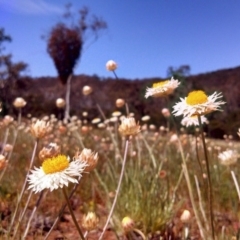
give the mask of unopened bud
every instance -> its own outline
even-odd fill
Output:
[[[116,100],[116,106],[119,108],[123,107],[125,104],[125,100],[120,98]]]
[[[109,60],[106,64],[106,69],[109,71],[113,71],[117,69],[117,63],[115,61],[111,60]]]
[[[130,217],[127,216],[123,218],[122,221],[122,226],[125,232],[129,232],[133,230],[134,228],[135,223],[134,222]]]
[[[42,161],[48,158],[51,158],[56,156],[60,154],[60,146],[55,143],[49,143],[47,146],[43,147],[43,148],[39,153],[39,159]]]
[[[49,123],[45,121],[41,120],[37,120],[36,123],[33,123],[30,128],[32,134],[35,138],[39,139],[45,137],[49,132]]]
[[[84,86],[82,90],[83,95],[87,96],[88,95],[91,93],[92,93],[92,88],[89,86]]]
[[[5,126],[7,126],[13,122],[14,120],[14,118],[8,115],[7,115],[3,118],[3,122]]]
[[[13,104],[15,108],[22,108],[26,105],[26,101],[22,98],[21,97],[18,97],[14,100]]]
[[[150,120],[150,116],[148,115],[146,115],[142,117],[141,120],[145,122],[149,121]]]
[[[191,214],[189,210],[184,210],[180,217],[180,220],[184,223],[188,223],[191,219]]]
[[[4,155],[0,154],[0,170],[4,169],[6,167],[7,163],[7,161]]]
[[[136,123],[135,118],[131,117],[124,117],[122,120],[122,122],[118,129],[121,135],[125,136],[129,136],[138,134],[140,131],[140,127],[138,123]]]
[[[77,152],[74,157],[74,158],[77,162],[78,159],[87,163],[87,166],[86,166],[84,171],[89,172],[93,170],[96,166],[98,161],[98,153],[93,153],[91,149],[84,148],[81,153]]]
[[[3,148],[4,152],[11,152],[13,148],[14,147],[10,144],[5,144]]]
[[[99,219],[94,212],[88,212],[87,215],[84,215],[82,221],[82,226],[87,230],[85,231],[90,231],[96,229],[98,225],[99,221]]]
[[[58,98],[56,101],[56,106],[59,108],[64,108],[66,104],[65,100],[61,98]]]
[[[163,116],[166,118],[170,117],[170,113],[169,109],[165,108],[163,108],[162,111]]]

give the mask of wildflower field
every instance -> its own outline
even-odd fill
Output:
[[[222,94],[218,92],[207,94],[201,90],[196,90],[179,99],[171,109],[166,106],[162,111],[167,123],[163,126],[157,127],[151,124],[151,116],[144,116],[140,119],[135,119],[133,112],[129,112],[128,102],[116,96],[116,107],[110,116],[106,116],[100,105],[96,104],[101,117],[87,121],[87,112],[83,112],[80,116],[70,116],[68,112],[62,120],[53,114],[36,119],[30,115],[26,118],[21,117],[22,109],[27,104],[23,98],[19,97],[12,103],[18,112],[18,119],[8,115],[2,117],[0,124],[1,153],[0,158],[0,239],[107,239],[147,239],[151,240],[198,239],[223,240],[240,239],[239,208],[240,197],[238,160],[240,151],[240,142],[227,135],[221,140],[210,139],[202,126],[208,123],[207,117],[211,112],[220,111],[224,103]],[[146,97],[167,98],[176,91],[181,82],[173,78],[153,84],[146,89]],[[55,100],[58,108],[69,110],[69,102],[59,98]],[[113,61],[109,61],[106,68],[117,76],[115,71],[118,65]],[[85,86],[82,93],[86,96],[90,95],[93,89],[89,86]],[[174,120],[178,116],[182,117],[182,127],[178,128]],[[187,130],[191,126],[192,134]],[[236,133],[240,134],[240,129],[236,129]]]

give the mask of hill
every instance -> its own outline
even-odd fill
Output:
[[[221,137],[225,134],[232,134],[236,137],[236,132],[240,125],[240,67],[227,69],[196,75],[192,75],[181,79],[182,85],[169,100],[158,98],[153,98],[145,99],[146,86],[151,87],[153,83],[163,80],[161,78],[141,79],[129,80],[125,79],[101,78],[95,75],[91,76],[81,75],[74,76],[72,81],[71,96],[71,115],[76,115],[81,116],[83,111],[89,111],[89,119],[100,116],[96,106],[97,102],[100,106],[108,118],[115,109],[116,110],[115,104],[116,98],[123,98],[127,101],[130,111],[135,113],[136,117],[139,121],[143,115],[151,115],[151,123],[155,124],[158,126],[165,124],[165,120],[161,113],[162,107],[171,107],[177,101],[179,101],[179,97],[184,97],[190,90],[197,89],[203,89],[206,93],[210,94],[216,91],[223,93],[224,99],[227,103],[222,112],[216,112],[209,115],[210,124],[208,126],[208,131],[210,135],[217,137]],[[27,101],[27,105],[23,110],[23,115],[31,114],[32,116],[39,117],[45,115],[52,114],[59,115],[59,111],[55,105],[56,99],[60,97],[65,98],[65,88],[57,78],[47,77],[35,78],[23,77],[14,82],[5,82],[3,86],[0,90],[1,101],[3,102],[3,114],[17,114],[12,105],[13,100],[17,97],[22,97]],[[87,97],[82,94],[82,87],[89,84],[93,89],[93,93]]]

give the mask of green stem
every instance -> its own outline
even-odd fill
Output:
[[[62,188],[64,196],[66,200],[66,202],[68,206],[71,216],[75,225],[77,229],[81,239],[83,240],[85,239],[83,234],[78,224],[72,209],[71,204],[70,202],[65,188],[64,187]]]
[[[204,134],[201,120],[201,116],[198,115],[198,119],[201,133],[202,141],[204,150],[204,154],[206,162],[207,173],[208,187],[208,202],[210,215],[210,219],[212,235],[213,240],[215,239],[214,223],[213,206],[213,198],[212,185],[210,173],[209,159],[208,158],[206,145],[205,138]]]

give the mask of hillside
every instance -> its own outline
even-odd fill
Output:
[[[114,110],[117,110],[115,106],[115,100],[118,98],[124,98],[128,103],[131,112],[134,112],[138,121],[144,115],[149,115],[152,117],[151,121],[158,126],[166,122],[161,113],[162,107],[172,106],[180,97],[184,97],[191,89],[202,89],[210,94],[215,91],[219,91],[223,93],[224,99],[227,103],[222,112],[217,112],[213,113],[208,116],[210,123],[208,127],[208,131],[211,136],[222,137],[224,133],[236,135],[237,128],[240,127],[240,67],[235,68],[227,69],[186,77],[182,85],[170,99],[168,106],[165,99],[157,98],[153,98],[145,99],[144,95],[147,86],[151,86],[153,82],[161,81],[161,78],[128,80],[126,79],[100,78],[96,75],[92,76],[81,75],[75,76],[72,81],[71,100],[71,114],[81,116],[82,111],[88,111],[90,119],[100,116],[95,103],[98,103],[108,118]],[[60,97],[65,97],[65,86],[61,85],[57,78],[44,77],[32,79],[33,78],[25,77],[11,83],[5,83],[4,87],[0,89],[1,98],[3,103],[3,114],[16,114],[16,112],[12,107],[12,103],[15,97],[21,96],[28,102],[27,106],[23,109],[23,116],[29,113],[33,116],[39,117],[44,115],[53,113],[57,115],[59,114],[58,110],[55,105],[55,100]],[[93,89],[93,93],[88,96],[83,96],[81,88],[85,85],[90,85]]]

